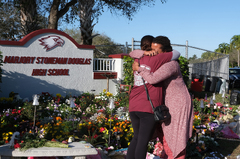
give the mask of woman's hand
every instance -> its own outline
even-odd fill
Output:
[[[145,55],[149,56],[153,56],[157,55],[157,51],[153,50],[149,51],[145,51],[144,54]]]
[[[134,71],[138,71],[139,67],[139,63],[135,61],[134,62],[132,65],[132,70]]]

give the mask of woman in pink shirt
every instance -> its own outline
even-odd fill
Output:
[[[179,65],[177,61],[172,61],[165,64],[159,68],[153,73],[146,69],[142,67],[135,61],[133,65],[133,70],[137,71],[146,81],[151,84],[155,84],[163,81],[163,89],[165,104],[169,109],[171,116],[171,121],[161,123],[161,126],[157,127],[158,135],[160,136],[160,140],[162,140],[164,149],[167,155],[165,158],[172,159],[176,158],[179,159],[184,159],[186,155],[186,147],[188,140],[192,135],[193,115],[193,109],[191,97],[185,84],[182,77]],[[169,45],[170,41],[167,37],[159,36],[154,39],[152,45],[152,49],[159,53],[164,53],[165,45]],[[135,52],[135,54],[131,57],[137,58],[142,56],[142,52]]]

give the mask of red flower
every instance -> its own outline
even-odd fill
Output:
[[[12,114],[15,114],[16,113],[16,109],[13,109],[12,112]]]
[[[97,138],[99,136],[96,134],[95,133],[94,138]]]
[[[96,112],[100,113],[98,112],[103,112],[103,109],[101,109]]]
[[[201,151],[201,150],[198,145],[196,148],[200,153]]]
[[[199,111],[195,112],[194,111],[194,115],[200,114],[199,113]]]
[[[17,148],[21,148],[20,144],[18,143],[17,142],[14,146],[15,150]]]
[[[8,141],[7,139],[5,142],[6,144],[10,142]]]

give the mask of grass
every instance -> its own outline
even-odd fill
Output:
[[[206,157],[210,157],[214,158],[215,155],[221,159],[225,157],[227,157],[227,159],[236,159],[239,154],[240,156],[240,139],[231,139],[221,138],[217,138],[216,140],[219,144],[219,146],[215,149],[207,151],[202,157],[192,156],[194,157],[190,157],[187,159],[203,159]],[[208,101],[213,95],[213,93],[209,92],[196,92],[190,91],[191,94],[194,94],[194,97],[202,98],[206,97],[205,96],[206,93],[208,97]],[[222,94],[216,94],[215,96],[216,98],[215,103],[220,102],[222,103],[223,101]],[[230,100],[230,95],[232,90],[231,90],[228,92],[230,93],[225,95],[229,97]],[[238,106],[240,105],[231,105],[233,107]],[[240,88],[235,89],[233,90],[240,90]],[[229,104],[229,101],[228,102]]]

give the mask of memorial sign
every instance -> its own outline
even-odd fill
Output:
[[[31,95],[43,92],[66,94],[70,93],[73,95],[79,94],[84,92],[88,92],[97,85],[93,78],[93,50],[95,47],[91,45],[79,45],[75,40],[65,33],[54,29],[43,29],[32,32],[19,41],[0,41],[0,50],[3,56],[3,67],[2,65],[3,72],[2,83],[0,84],[1,90],[0,97],[7,97],[10,92],[12,91],[19,94],[22,98],[27,97],[31,99]]]

